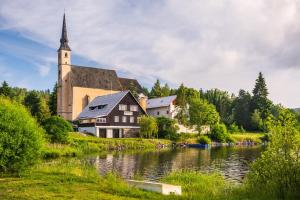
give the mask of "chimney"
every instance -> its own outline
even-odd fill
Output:
[[[147,105],[147,101],[148,97],[141,93],[140,95],[139,93],[138,100],[140,105],[144,110],[146,112]]]

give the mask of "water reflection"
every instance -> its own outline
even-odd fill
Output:
[[[91,163],[95,165],[101,174],[104,174],[108,172],[115,172],[126,178],[132,178],[137,175],[149,180],[156,180],[169,172],[184,169],[190,169],[200,171],[219,171],[228,179],[240,182],[248,171],[250,163],[259,156],[262,150],[262,147],[216,147],[218,148],[204,149],[198,149],[194,148],[180,149],[165,151],[126,153],[108,154],[102,157],[96,156],[97,157],[88,158]]]

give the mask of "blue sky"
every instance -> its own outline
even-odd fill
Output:
[[[7,80],[10,85],[35,89],[45,89],[52,88],[57,77],[57,51],[60,36],[63,12],[66,11],[69,41],[72,52],[72,64],[114,69],[122,76],[138,79],[142,85],[150,87],[157,77],[163,82],[175,87],[182,83],[190,87],[207,89],[219,88],[236,94],[242,88],[251,91],[258,73],[262,71],[267,81],[271,99],[276,103],[280,103],[289,107],[300,107],[300,95],[297,91],[300,86],[300,22],[300,6],[295,0],[269,1],[260,0],[244,1],[230,0],[222,1],[214,0],[210,1],[200,0],[147,0],[143,1],[125,0],[52,0],[0,0],[0,81]]]

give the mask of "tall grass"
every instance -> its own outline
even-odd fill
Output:
[[[261,144],[263,141],[264,134],[262,133],[233,133],[235,134],[230,134],[230,138],[234,140],[236,142],[242,142],[240,143],[246,142],[250,142],[258,144]]]
[[[29,171],[23,173],[20,177],[0,178],[0,199],[7,199],[11,200],[18,199],[28,200],[41,199],[79,199],[83,200],[106,199],[112,199],[116,200],[127,199],[132,199],[177,200],[184,200],[188,199],[192,200],[213,199],[269,199],[265,194],[254,194],[246,189],[243,185],[235,185],[229,182],[225,181],[224,177],[217,173],[209,174],[192,171],[182,171],[174,172],[168,175],[161,180],[163,182],[182,186],[183,192],[182,196],[164,196],[157,193],[140,190],[130,186],[123,180],[115,174],[108,174],[104,176],[99,176],[96,168],[85,161],[74,158],[65,158],[42,163],[36,166]]]

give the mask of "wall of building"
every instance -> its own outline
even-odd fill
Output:
[[[160,108],[155,108],[147,109],[147,114],[155,117],[160,117],[164,116],[162,117],[172,118],[172,116],[170,112],[170,107],[158,107]]]
[[[154,117],[162,117],[162,116],[167,118],[174,119],[176,116],[178,112],[178,108],[173,104],[168,105],[170,106],[165,107],[149,108],[147,110],[147,114],[150,115]]]
[[[75,120],[82,110],[85,108],[86,104],[86,96],[89,96],[89,101],[91,102],[94,98],[98,96],[105,95],[118,92],[120,91],[115,91],[100,89],[91,88],[73,87],[72,94],[73,94],[72,99],[72,120]]]
[[[139,137],[139,133],[140,129],[138,128],[126,128],[124,129],[123,130],[123,137],[126,138],[134,138]]]

